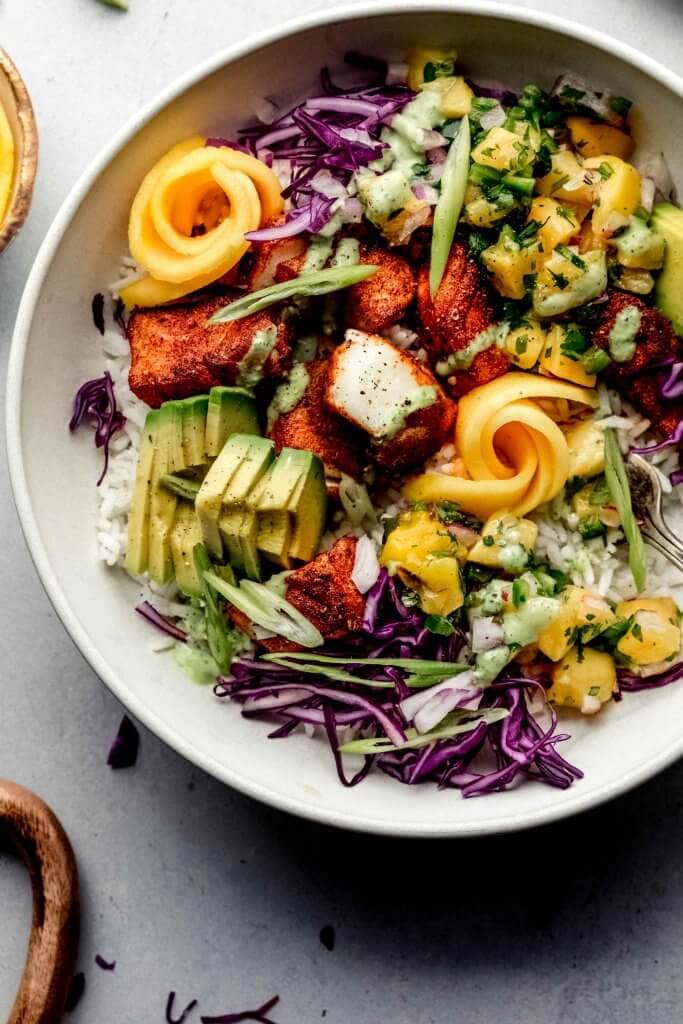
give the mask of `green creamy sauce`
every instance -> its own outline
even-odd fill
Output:
[[[316,358],[317,352],[318,339],[316,335],[310,335],[301,337],[297,340],[293,357],[295,363],[307,363],[312,361]]]
[[[499,613],[503,610],[504,604],[503,592],[510,589],[511,585],[509,581],[498,579],[492,579],[487,585],[476,592],[476,597],[478,602],[476,614],[483,616],[495,615]]]
[[[262,380],[264,366],[275,345],[277,338],[277,330],[275,326],[271,326],[262,330],[257,331],[252,341],[250,348],[238,365],[238,372],[236,385],[250,389],[255,388]]]
[[[289,412],[295,408],[304,396],[309,383],[309,375],[304,362],[298,362],[291,369],[288,379],[277,387],[267,412],[267,421],[269,430],[278,418],[280,414]]]
[[[476,657],[476,661],[474,673],[475,677],[482,683],[491,683],[507,664],[511,657],[511,653],[507,647],[501,646],[488,651],[479,653]]]
[[[406,177],[412,177],[415,163],[424,161],[424,136],[426,131],[430,131],[444,123],[445,119],[440,110],[440,98],[438,93],[428,90],[421,93],[407,105],[393,119],[390,127],[383,129],[381,138],[388,146],[388,151],[384,155],[385,167],[390,166],[402,170]]]
[[[506,643],[518,645],[524,647],[535,642],[540,632],[555,619],[559,611],[560,603],[557,599],[546,597],[534,597],[528,599],[517,611],[508,613],[503,616],[503,627]]]
[[[319,234],[315,234],[310,237],[309,245],[302,268],[301,273],[313,272],[323,270],[332,251],[333,241],[332,239]]]
[[[360,244],[358,240],[353,238],[344,238],[339,241],[330,265],[334,267],[347,266],[356,266],[360,261]]]
[[[398,168],[394,168],[377,176],[367,172],[358,178],[358,191],[368,219],[376,225],[381,225],[393,215],[400,213],[404,208],[415,200],[407,178],[403,171]]]
[[[533,301],[533,309],[538,316],[545,317],[558,315],[598,297],[607,288],[607,270],[605,253],[588,253],[581,257],[585,264],[585,269],[563,289],[556,287],[549,288],[537,286],[534,290]]]
[[[401,401],[401,404],[396,406],[387,417],[385,430],[382,435],[383,439],[390,439],[404,427],[406,420],[412,413],[430,406],[437,400],[437,391],[435,387],[430,385],[425,385],[416,388],[413,393]]]
[[[505,322],[492,326],[477,334],[464,348],[452,353],[446,360],[440,361],[435,365],[437,374],[444,377],[448,376],[456,370],[469,369],[477,355],[493,346],[502,347],[504,344],[510,329],[509,323]]]
[[[626,230],[613,239],[617,249],[619,259],[622,263],[628,261],[630,266],[637,266],[649,269],[654,269],[661,265],[664,254],[664,240],[662,236],[638,217],[631,216]]]
[[[633,358],[636,348],[636,338],[641,324],[641,312],[634,304],[624,308],[618,313],[609,335],[609,352],[612,359],[616,362],[626,362]]]

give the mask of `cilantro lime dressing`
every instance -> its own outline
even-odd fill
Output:
[[[607,267],[604,252],[589,252],[580,257],[584,264],[583,271],[569,280],[562,289],[556,281],[552,286],[538,286],[534,287],[533,304],[534,311],[538,316],[545,317],[558,315],[598,297],[607,288]]]
[[[309,375],[304,362],[296,362],[292,368],[286,381],[279,385],[276,390],[267,412],[268,430],[275,422],[280,414],[289,412],[296,407],[303,397],[309,384]]]
[[[360,245],[358,240],[353,238],[344,238],[339,241],[331,262],[332,267],[345,266],[352,266],[357,265],[360,261]]]
[[[446,360],[439,361],[436,365],[436,371],[438,375],[446,377],[456,370],[469,368],[477,355],[493,346],[501,348],[504,344],[510,329],[509,323],[504,322],[494,325],[480,332],[463,348],[450,354]]]
[[[319,234],[311,235],[309,246],[302,267],[301,273],[319,271],[323,269],[332,251],[333,242],[331,237],[326,237]]]
[[[474,614],[485,616],[494,615],[502,612],[505,603],[504,592],[509,592],[511,587],[510,582],[502,579],[492,579],[487,585],[476,592],[476,596],[478,603]]]
[[[364,206],[366,215],[371,222],[380,226],[393,215],[397,215],[407,206],[415,200],[407,178],[403,171],[398,168],[394,168],[377,176],[367,172],[358,177],[358,188],[359,196]]]
[[[650,227],[639,217],[631,216],[626,230],[613,239],[620,262],[625,263],[631,267],[635,266],[650,269],[655,269],[660,266],[664,255],[664,239],[657,231]]]
[[[386,428],[382,435],[385,440],[391,438],[405,426],[407,417],[417,411],[432,406],[437,399],[437,391],[435,387],[430,385],[417,386],[414,391],[396,404],[389,414],[386,420]]]
[[[641,313],[637,306],[631,304],[619,311],[609,334],[609,350],[611,358],[616,362],[626,362],[633,358],[636,348],[636,338],[641,324]]]
[[[314,335],[302,336],[297,340],[294,353],[294,362],[299,363],[305,363],[313,361],[315,359],[317,352],[318,338]]]
[[[511,653],[506,646],[500,646],[488,651],[477,654],[474,672],[476,679],[482,683],[491,683],[506,665],[510,659]]]
[[[555,619],[559,612],[560,603],[556,598],[544,597],[532,597],[522,604],[518,610],[503,615],[502,623],[505,636],[505,640],[508,645],[516,645],[524,647],[535,642],[540,632]]]
[[[390,126],[383,130],[381,138],[388,146],[392,166],[402,170],[407,177],[412,177],[415,163],[424,161],[425,133],[443,124],[445,119],[440,110],[440,95],[432,91],[423,91],[394,117]]]
[[[238,386],[253,389],[262,381],[264,366],[275,345],[277,338],[277,328],[272,324],[270,327],[257,331],[254,336],[248,351],[238,365],[238,372],[236,382]]]

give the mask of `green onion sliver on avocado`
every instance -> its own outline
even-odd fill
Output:
[[[468,181],[470,158],[470,130],[468,117],[464,117],[461,122],[458,134],[449,149],[441,182],[441,194],[435,209],[432,237],[429,279],[431,297],[436,295],[443,276],[463,204]]]

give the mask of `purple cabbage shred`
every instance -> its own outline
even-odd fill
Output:
[[[172,990],[168,996],[166,1005],[165,1016],[165,1021],[169,1024],[183,1024],[191,1012],[197,1005],[197,999],[190,1001],[177,1018],[173,1017],[173,1011],[176,993]]]
[[[118,410],[114,393],[112,378],[107,370],[103,376],[86,382],[78,390],[74,399],[72,416],[68,426],[71,431],[76,430],[86,420],[94,420],[95,430],[95,446],[104,450],[104,465],[97,483],[98,487],[106,475],[109,458],[109,444],[113,435],[125,425],[126,420],[122,413]]]
[[[423,748],[390,751],[365,757],[361,768],[347,780],[338,746],[338,730],[349,727],[364,737],[384,737],[400,747],[407,724],[398,704],[413,691],[406,685],[406,670],[390,666],[357,665],[353,658],[404,658],[456,661],[467,640],[461,627],[447,638],[427,630],[422,612],[404,605],[395,579],[384,570],[367,596],[362,632],[343,643],[328,643],[320,651],[344,660],[339,665],[365,679],[390,681],[394,687],[371,690],[366,686],[307,675],[272,662],[243,658],[233,662],[231,677],[221,677],[215,688],[216,695],[240,703],[244,717],[268,716],[278,723],[270,738],[286,738],[301,724],[317,725],[325,731],[341,782],[348,787],[361,782],[372,766],[408,785],[427,781],[461,790],[466,798],[504,790],[524,776],[564,790],[583,774],[563,758],[555,747],[569,737],[557,732],[556,714],[550,707],[548,725],[543,727],[529,705],[530,694],[544,689],[536,679],[507,675],[485,690],[481,707],[507,709],[508,716],[494,723],[479,722],[470,732],[435,741]]]
[[[648,677],[643,677],[625,670],[620,670],[618,674],[618,684],[621,692],[636,692],[660,688],[683,679],[683,661],[662,672]]]
[[[144,601],[136,607],[135,611],[163,633],[181,642],[187,642],[187,634],[171,620],[164,616],[148,601]]]
[[[117,735],[113,742],[108,755],[107,763],[113,770],[117,770],[134,766],[136,762],[139,748],[139,734],[136,727],[126,714],[121,721]]]
[[[116,961],[108,961],[103,958],[100,954],[96,954],[94,959],[97,966],[106,971],[113,971],[116,966]]]
[[[279,1002],[279,996],[277,994],[257,1009],[243,1011],[215,1016],[202,1016],[201,1019],[202,1024],[241,1024],[241,1022],[253,1021],[262,1024],[277,1024],[266,1016]]]

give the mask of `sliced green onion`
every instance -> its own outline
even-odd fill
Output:
[[[234,321],[256,313],[271,305],[296,296],[309,297],[328,294],[354,285],[375,273],[378,267],[374,265],[355,265],[330,268],[302,274],[292,280],[270,286],[245,295],[219,310],[209,319],[208,323],[218,323]]]
[[[263,585],[249,580],[242,580],[239,587],[229,584],[214,573],[204,571],[204,578],[214,589],[252,621],[263,628],[303,646],[309,648],[322,645],[324,639],[320,631],[291,604],[282,597]]]
[[[206,579],[206,574],[212,568],[206,548],[202,542],[193,547],[193,558],[195,569],[201,582],[202,594],[205,604],[207,639],[210,652],[221,673],[225,674],[229,671],[234,651],[234,645],[229,634],[225,619],[218,605],[213,592]]]
[[[99,0],[100,3],[106,6],[114,8],[124,12],[128,12],[128,5],[127,0]]]
[[[189,501],[194,502],[201,485],[198,481],[186,478],[173,474],[163,474],[160,478],[160,482],[165,489],[178,496]]]
[[[464,711],[450,713],[437,728],[421,735],[413,728],[405,729],[407,741],[398,746],[385,737],[353,740],[339,747],[340,752],[366,755],[381,754],[387,752],[425,747],[438,740],[450,738],[458,734],[473,731],[482,721],[491,724],[501,720],[509,715],[509,711],[503,708],[493,708],[480,711]]]
[[[630,488],[622,456],[615,433],[608,427],[604,432],[605,474],[607,485],[619,515],[621,525],[629,547],[629,563],[635,584],[639,593],[644,590],[647,580],[646,559],[643,538],[633,512]]]
[[[435,296],[441,283],[464,201],[470,166],[470,133],[469,118],[462,119],[457,137],[450,146],[441,181],[441,194],[435,209],[432,236],[429,280],[431,297]]]
[[[288,668],[304,670],[301,663],[317,663],[317,668],[308,670],[332,678],[337,678],[329,673],[325,666],[360,666],[364,665],[385,666],[407,669],[410,673],[403,682],[411,688],[428,688],[466,670],[468,666],[458,662],[403,658],[371,658],[337,657],[295,652],[286,654],[275,653],[263,655],[262,660],[274,662]],[[377,681],[369,681],[357,676],[349,675],[344,672],[344,681],[351,681],[364,685],[384,685]],[[340,670],[332,668],[335,673]]]
[[[277,660],[273,659],[278,666],[306,674],[323,676],[333,681],[363,685],[374,688],[392,689],[395,685],[391,680],[368,680],[354,675],[341,669],[319,665],[306,664],[289,660],[286,656]]]

